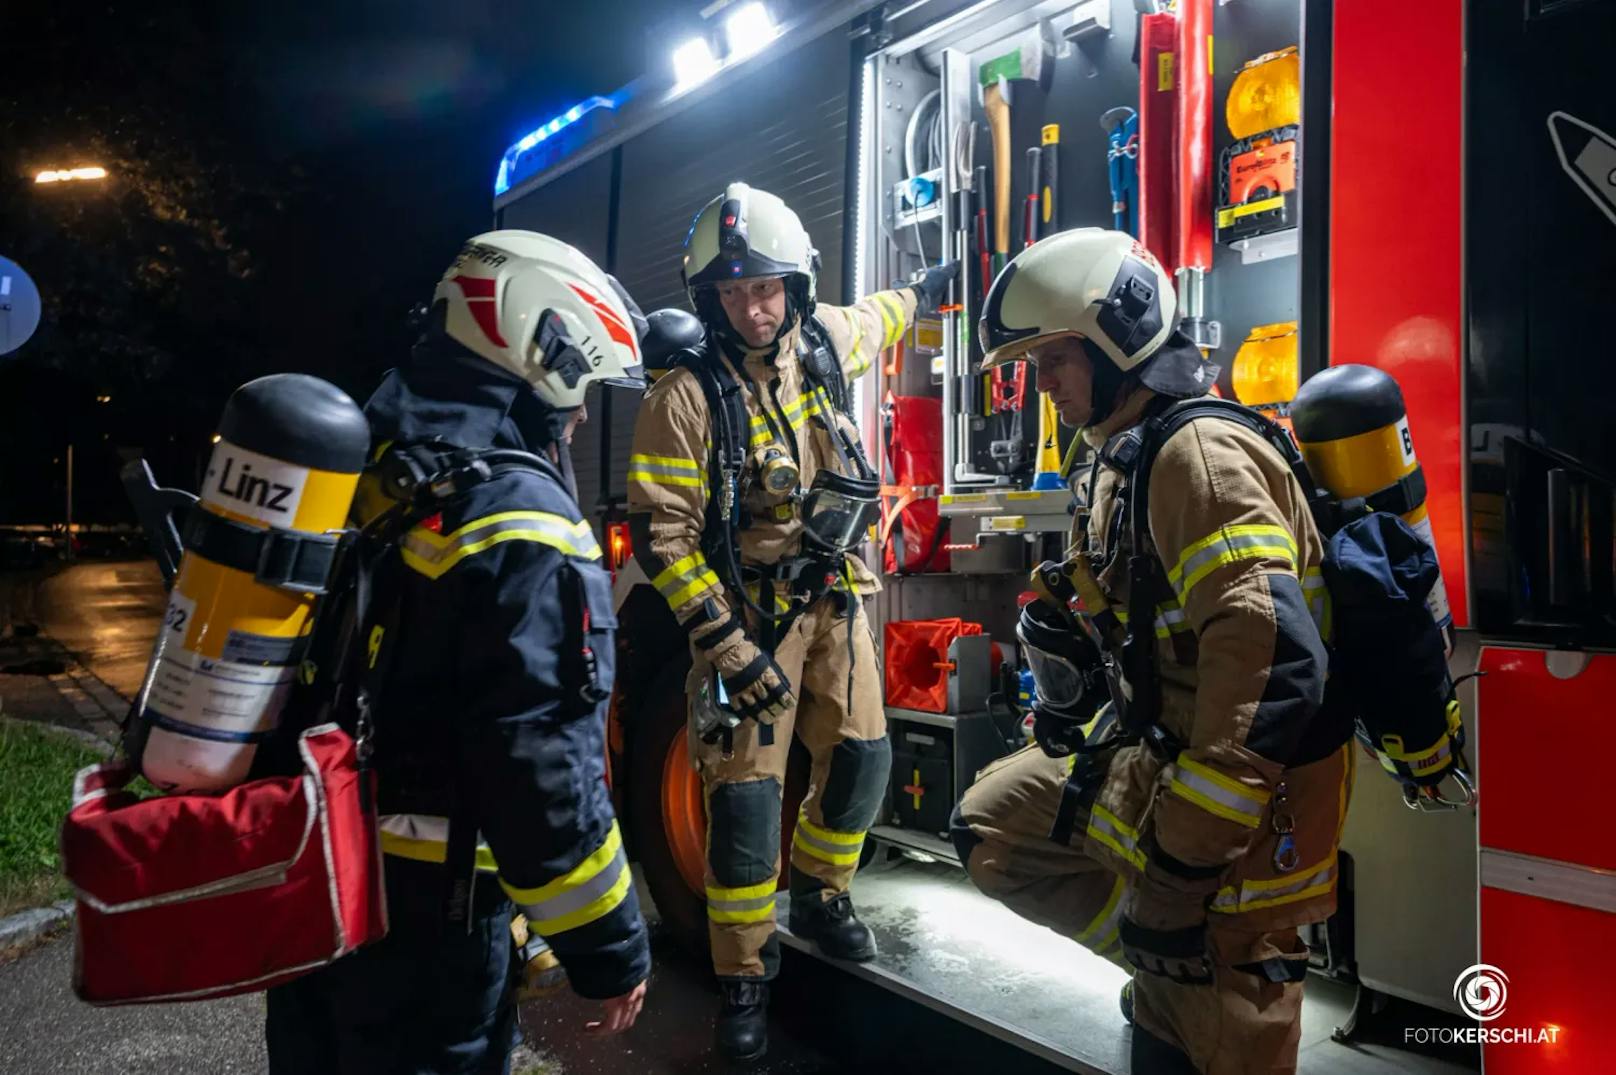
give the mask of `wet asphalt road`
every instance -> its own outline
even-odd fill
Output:
[[[711,1022],[718,1000],[707,964],[681,950],[653,919],[654,970],[647,1002],[638,1024],[624,1036],[602,1039],[582,1033],[596,1007],[566,992],[530,1002],[522,1008],[522,1028],[531,1050],[515,1075],[636,1072],[688,1075],[707,1072],[799,1073],[988,1070],[1033,1075],[1057,1070],[1040,1060],[810,957],[788,949],[771,1008],[770,1053],[762,1062],[737,1069],[710,1056]],[[265,1061],[261,1038],[262,999],[255,996],[203,1004],[100,1010],[77,1003],[70,990],[71,941],[62,938],[0,969],[0,1072],[216,1072],[261,1070]],[[73,566],[44,581],[38,596],[41,625],[108,684],[128,697],[138,691],[166,597],[155,565],[148,562],[93,562]]]

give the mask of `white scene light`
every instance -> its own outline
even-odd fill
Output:
[[[725,30],[729,53],[728,59],[733,61],[757,51],[775,38],[779,33],[763,3],[753,2],[745,4],[726,19]]]
[[[673,50],[672,58],[676,81],[676,88],[683,89],[693,86],[712,76],[719,68],[720,64],[706,38],[691,38]]]

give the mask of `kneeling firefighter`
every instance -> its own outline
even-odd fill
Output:
[[[847,890],[886,787],[890,765],[876,649],[860,600],[879,585],[855,550],[878,513],[880,482],[864,456],[850,408],[848,384],[900,337],[919,310],[935,309],[958,266],[933,269],[914,287],[878,292],[847,308],[815,304],[818,256],[797,216],[775,196],[735,182],[697,214],[685,245],[683,279],[707,337],[648,391],[637,421],[628,473],[628,510],[635,556],[688,635],[694,664],[689,679],[693,754],[702,776],[709,820],[706,889],[711,946],[724,1000],[716,1028],[718,1050],[734,1059],[760,1056],[765,1049],[767,983],[776,974],[775,895],[779,870],[782,789],[793,731],[812,754],[812,779],[796,821],[790,870],[791,928],[834,957],[865,961],[876,955],[873,937],[856,916]]]
[[[984,892],[1134,972],[1123,1005],[1133,1005],[1133,1071],[1253,1072],[1295,1069],[1307,950],[1296,929],[1332,914],[1336,899],[1338,842],[1352,778],[1351,723],[1326,705],[1324,550],[1307,493],[1287,460],[1246,425],[1196,411],[1218,372],[1175,326],[1175,293],[1159,263],[1126,233],[1083,228],[1046,238],[1017,256],[993,283],[980,326],[987,366],[1022,358],[1036,364],[1038,388],[1098,452],[1067,560],[1034,573],[1041,600],[1027,606],[1018,629],[1038,679],[1037,743],[983,771],[957,807],[952,834],[971,877]]]
[[[498,231],[471,239],[437,285],[426,329],[405,363],[388,374],[366,407],[374,447],[355,507],[360,523],[403,502],[412,523],[374,564],[374,615],[359,626],[367,659],[359,713],[373,715],[373,757],[390,924],[386,939],[269,993],[267,1034],[272,1072],[503,1071],[515,1041],[512,904],[564,965],[574,991],[603,1002],[600,1029],[615,1032],[635,1022],[650,968],[646,933],[604,780],[604,705],[612,690],[615,619],[599,548],[574,499],[566,446],[592,382],[640,387],[639,311],[611,278],[571,247],[530,231]]]

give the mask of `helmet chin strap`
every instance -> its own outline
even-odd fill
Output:
[[[1089,358],[1092,371],[1091,380],[1091,416],[1087,425],[1092,427],[1100,424],[1110,417],[1116,406],[1120,390],[1127,376],[1118,368],[1099,346],[1086,338],[1081,341],[1085,353]]]

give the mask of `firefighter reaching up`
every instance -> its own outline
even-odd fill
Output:
[[[886,786],[890,764],[876,651],[861,603],[879,584],[855,550],[878,511],[879,481],[863,455],[847,389],[922,311],[935,309],[958,266],[934,268],[916,286],[878,292],[847,308],[815,304],[818,257],[797,215],[774,196],[735,182],[698,213],[686,242],[682,277],[707,337],[648,392],[636,425],[628,475],[628,510],[636,558],[689,637],[694,662],[689,681],[693,753],[704,783],[709,817],[706,892],[713,959],[725,998],[716,1029],[718,1049],[734,1059],[763,1054],[767,987],[779,964],[774,908],[779,866],[782,786],[793,732],[813,757],[810,789],[796,820],[790,869],[791,927],[833,957],[867,961],[875,955],[874,939],[855,914],[847,890]]]
[[[1335,906],[1338,844],[1352,776],[1349,723],[1324,704],[1328,599],[1320,569],[1324,549],[1303,489],[1285,460],[1251,428],[1216,416],[1172,418],[1211,387],[1216,371],[1175,327],[1174,291],[1157,261],[1126,234],[1085,228],[1045,238],[1012,260],[990,290],[981,324],[987,366],[1019,358],[1036,363],[1038,388],[1099,453],[1067,562],[1055,571],[1047,599],[1027,606],[1018,631],[1038,680],[1037,746],[984,769],[955,812],[952,834],[971,878],[985,893],[1133,971],[1133,1071],[1222,1073],[1295,1070],[1307,950],[1296,927],[1326,919]],[[1080,618],[1068,598],[1082,597]]]

